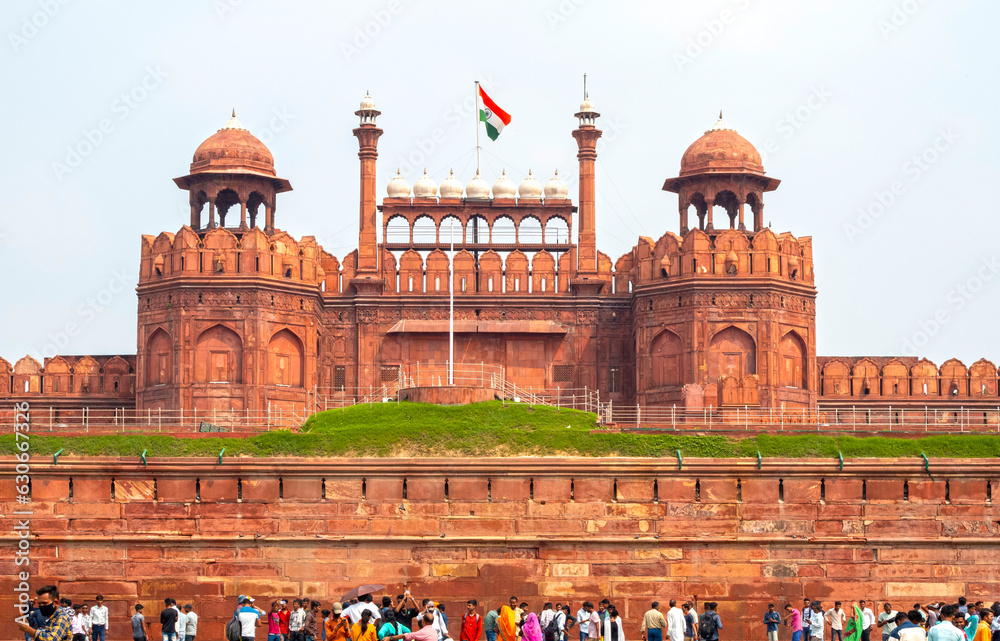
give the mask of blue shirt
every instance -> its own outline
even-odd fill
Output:
[[[966,641],[966,636],[963,630],[958,629],[949,621],[940,621],[939,623],[931,627],[927,635],[929,641]]]
[[[897,626],[893,630],[890,634],[890,638],[900,639],[899,631],[904,629],[918,627],[913,623],[907,620]]]
[[[780,616],[778,612],[765,612],[763,622],[767,624],[767,632],[776,632],[778,629],[778,625],[781,621]]]

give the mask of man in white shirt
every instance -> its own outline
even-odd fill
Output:
[[[256,629],[259,625],[260,619],[260,615],[258,610],[252,606],[249,598],[244,598],[238,614],[238,618],[241,624],[241,637],[242,641],[254,641]]]
[[[870,641],[870,634],[875,622],[875,616],[872,610],[868,608],[865,600],[859,600],[858,605],[862,612],[862,641]]]
[[[103,595],[96,595],[96,604],[90,610],[92,636],[91,637],[92,641],[106,641],[106,630],[108,623],[108,609],[103,603]]]
[[[185,641],[194,641],[197,634],[198,615],[194,612],[191,604],[186,604],[183,608],[183,612],[186,618],[185,633],[184,637]]]
[[[666,616],[667,624],[667,633],[670,641],[683,641],[685,629],[684,613],[681,608],[677,607],[677,603],[675,599],[669,601],[669,609]]]
[[[887,640],[896,626],[895,620],[896,618],[897,612],[891,608],[891,604],[887,602],[883,604],[883,612],[879,614],[877,622],[878,627],[882,629],[882,637],[883,641]]]
[[[371,622],[375,624],[377,620],[381,619],[381,613],[378,607],[374,605],[372,596],[370,594],[359,597],[358,603],[353,604],[345,609],[342,615],[346,615],[350,620],[352,625],[360,622],[361,614],[364,610],[368,610],[372,612]],[[376,623],[376,629],[379,627]]]
[[[185,641],[185,632],[187,620],[186,616],[177,605],[174,600],[171,607],[178,612],[176,626],[178,641]]]
[[[812,601],[809,613],[809,632],[811,641],[823,641],[825,625],[824,615],[819,601]]]
[[[302,601],[299,599],[295,599],[292,604],[293,609],[289,616],[289,641],[302,641],[303,637],[302,633],[305,617],[305,612],[302,606]]]
[[[825,618],[831,627],[831,641],[843,641],[843,630],[846,623],[846,614],[842,608],[840,601],[836,601],[833,607],[825,613]]]
[[[588,630],[588,621],[590,614],[587,610],[582,607],[578,611],[576,617],[579,633],[580,641],[586,641]]]

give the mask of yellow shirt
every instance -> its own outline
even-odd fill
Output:
[[[351,637],[352,641],[377,641],[377,629],[375,624],[369,622],[366,630],[362,633],[360,623],[354,624],[351,629]]]

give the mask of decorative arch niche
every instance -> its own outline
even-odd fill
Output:
[[[146,386],[166,385],[172,382],[172,348],[170,336],[163,328],[157,328],[151,335],[147,341],[146,350]]]
[[[683,344],[678,335],[671,331],[665,330],[656,336],[650,345],[650,387],[655,388],[682,384]]]
[[[304,363],[302,342],[294,333],[286,328],[274,334],[268,345],[268,380],[269,384],[293,387],[303,387],[303,364]]]
[[[734,326],[730,326],[714,334],[709,345],[709,367],[708,372],[709,382],[715,382],[722,376],[729,376],[740,379],[747,375],[756,374],[756,345],[754,339],[746,332]]]
[[[195,351],[195,382],[200,383],[242,383],[243,363],[243,351],[242,340],[236,332],[222,325],[216,325],[201,333],[198,338]]]
[[[799,388],[803,389],[807,388],[807,352],[805,343],[797,333],[790,331],[784,335],[780,343],[779,350],[780,365],[779,380],[781,386]]]

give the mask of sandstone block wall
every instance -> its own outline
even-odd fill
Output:
[[[846,462],[818,460],[763,461],[702,460],[668,461],[653,459],[425,459],[421,460],[329,459],[150,459],[147,467],[137,460],[60,457],[58,465],[36,463],[32,469],[31,562],[32,585],[53,581],[77,600],[104,593],[112,614],[109,639],[128,639],[131,604],[143,602],[154,620],[165,596],[192,603],[202,616],[199,636],[218,637],[240,594],[250,594],[266,605],[273,597],[305,595],[329,603],[358,583],[383,583],[393,596],[407,585],[414,595],[445,602],[455,633],[467,597],[495,608],[513,594],[539,609],[543,601],[571,602],[574,612],[583,600],[608,597],[625,616],[627,637],[637,638],[641,616],[652,600],[684,599],[719,602],[727,639],[764,638],[760,619],[768,601],[800,603],[805,596],[827,602],[867,598],[907,607],[920,600],[1000,596],[1000,577],[995,560],[1000,549],[1000,509],[994,501],[1000,461],[932,461],[929,476],[921,460]],[[0,609],[13,613],[17,509],[12,463],[6,459],[0,479],[3,544],[0,548]],[[6,616],[0,629],[10,639],[17,630]]]

